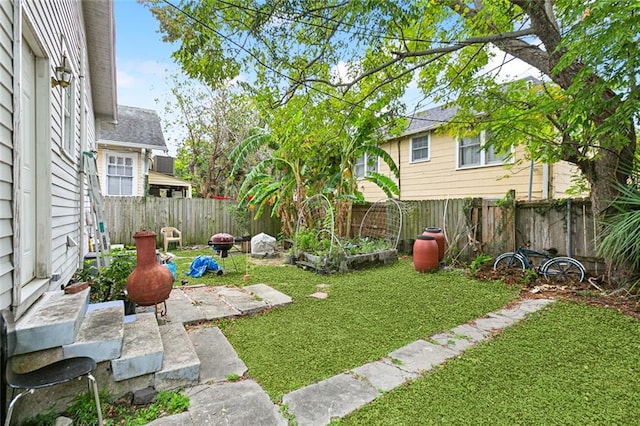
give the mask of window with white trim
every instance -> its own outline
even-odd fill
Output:
[[[355,169],[354,173],[357,179],[362,179],[374,172],[378,172],[378,157],[371,155],[365,153],[358,158],[355,163]]]
[[[504,164],[510,160],[511,154],[507,153],[503,155],[498,155],[493,146],[484,147],[489,135],[486,131],[482,131],[474,136],[467,136],[463,137],[458,140],[458,168],[485,166],[491,165]]]
[[[109,154],[107,158],[107,171],[106,175],[107,179],[107,195],[118,196],[129,196],[133,195],[134,172],[134,156]]]
[[[424,161],[429,160],[430,149],[430,139],[428,134],[423,136],[417,137],[411,139],[411,150],[410,157],[412,162]]]

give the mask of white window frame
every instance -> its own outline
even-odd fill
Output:
[[[484,130],[477,135],[470,137],[458,138],[456,142],[456,169],[466,169],[482,167],[487,167],[507,164],[513,162],[513,150],[506,154],[500,159],[494,152],[493,146],[489,146],[487,150],[485,147],[487,140],[487,132]],[[463,148],[461,144],[464,139],[471,139],[474,138],[479,138],[479,144],[474,144],[473,147],[478,147],[479,162],[471,164],[461,164],[463,155],[461,151]],[[494,156],[495,158],[491,160],[490,156]],[[469,145],[467,149],[472,148]]]
[[[358,179],[363,179],[368,176],[373,172],[378,172],[378,167],[379,157],[375,156],[375,159],[372,158],[373,156],[369,154],[365,153],[356,159],[354,166],[354,176]],[[361,168],[361,171],[358,169]]]
[[[423,135],[412,137],[409,144],[409,155],[410,163],[416,163],[428,161],[430,160],[431,148],[431,138],[429,133]],[[427,153],[426,157],[414,158],[414,152],[418,149],[426,149]],[[414,142],[421,141],[423,140],[426,139],[426,147],[421,147],[416,149],[414,146]]]
[[[104,174],[105,178],[104,189],[104,194],[107,196],[136,196],[138,183],[137,177],[138,175],[138,158],[136,153],[126,153],[114,151],[106,151],[104,154]],[[132,173],[131,180],[131,194],[121,194],[123,193],[114,194],[110,192],[110,177],[115,177],[122,178],[128,176],[122,175],[111,175],[109,171],[110,159],[114,157],[117,158],[121,158],[125,161],[130,158],[132,163],[131,166]],[[123,188],[120,184],[120,190]]]

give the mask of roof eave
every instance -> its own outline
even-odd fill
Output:
[[[93,106],[95,117],[107,121],[117,121],[117,89],[115,43],[115,24],[113,4],[113,0],[95,0],[81,2],[85,21],[85,27],[87,42],[87,49]]]

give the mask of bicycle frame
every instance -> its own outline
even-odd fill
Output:
[[[543,252],[527,248],[528,247],[518,247],[514,253],[514,256],[519,256],[523,261],[527,269],[532,270],[538,272],[543,265],[550,259],[554,257],[549,252],[545,251]],[[535,268],[529,257],[531,256],[541,257],[541,261]]]

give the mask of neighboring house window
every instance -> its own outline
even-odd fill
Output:
[[[133,195],[134,172],[133,168],[134,160],[133,156],[119,155],[109,155],[107,162],[107,195]]]
[[[429,160],[429,135],[413,138],[411,140],[411,162],[424,161]]]
[[[467,167],[502,164],[508,161],[510,157],[509,153],[502,155],[497,155],[493,146],[486,147],[486,149],[482,148],[488,139],[488,135],[484,130],[475,136],[465,137],[461,138],[458,142],[458,167],[462,168]]]
[[[74,127],[75,117],[75,85],[73,79],[63,91],[62,97],[63,117],[63,145],[64,151],[70,155],[74,155],[75,139],[75,131]]]
[[[367,154],[364,154],[358,158],[355,163],[355,175],[357,179],[362,179],[369,175],[370,173],[378,171],[378,157]]]
[[[481,147],[480,135],[469,137],[464,137],[460,139],[459,144],[459,167],[480,165],[481,163],[480,155]]]

